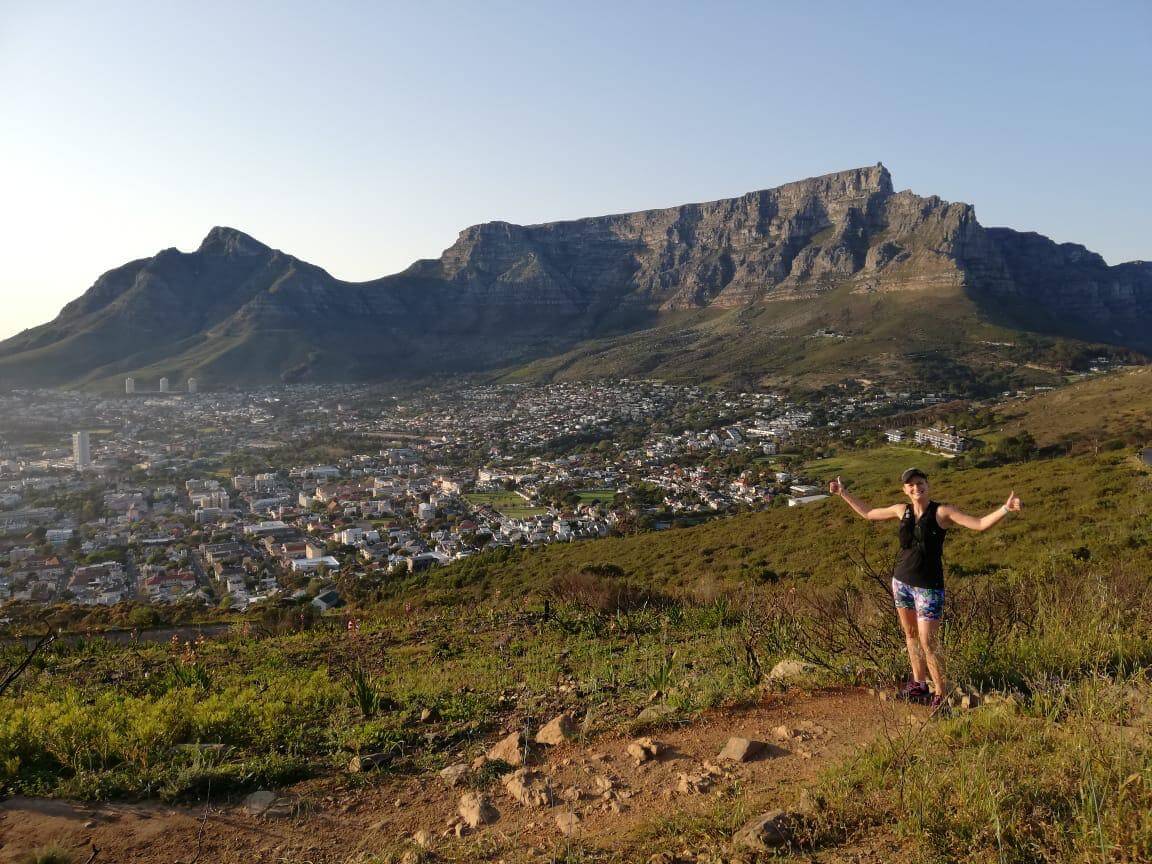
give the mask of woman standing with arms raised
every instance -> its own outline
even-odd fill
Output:
[[[872,521],[899,519],[900,548],[892,578],[892,591],[899,621],[905,637],[912,677],[899,696],[910,701],[929,701],[927,681],[930,675],[935,692],[930,702],[935,713],[946,704],[945,678],[938,650],[940,624],[943,617],[945,595],[942,554],[948,528],[955,524],[976,531],[985,531],[1010,513],[1021,510],[1021,499],[1012,492],[1004,505],[983,517],[972,517],[952,506],[930,500],[928,478],[920,469],[910,468],[901,475],[902,488],[909,502],[874,509],[846,491],[840,476],[829,484],[829,493],[842,497],[859,516]]]

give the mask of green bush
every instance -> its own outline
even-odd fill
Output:
[[[254,781],[281,768],[260,767],[251,761],[318,751],[332,716],[344,703],[344,694],[323,669],[312,673],[277,676],[261,683],[237,681],[215,692],[205,693],[200,685],[168,687],[159,695],[131,696],[121,692],[85,693],[73,686],[24,693],[19,700],[0,700],[0,760],[6,789],[44,792],[54,782],[69,782],[74,790],[103,794],[139,794],[167,783],[167,788],[196,787],[195,781],[177,779],[179,775],[215,773]],[[174,755],[186,743],[213,743],[235,748],[236,764],[190,766]]]

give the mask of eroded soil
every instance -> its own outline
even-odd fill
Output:
[[[769,695],[755,705],[711,711],[691,723],[648,733],[667,748],[659,759],[639,765],[625,750],[635,736],[625,730],[538,751],[530,767],[543,773],[557,800],[553,807],[529,808],[513,799],[497,780],[484,790],[501,815],[495,822],[457,836],[451,828],[464,787],[450,788],[432,771],[417,776],[380,773],[355,777],[340,775],[307,781],[282,790],[281,816],[253,816],[238,798],[190,806],[169,806],[154,802],[89,804],[21,798],[0,802],[0,864],[18,861],[30,851],[54,843],[72,849],[79,864],[99,849],[95,862],[140,862],[144,864],[227,862],[294,864],[337,864],[395,860],[418,849],[412,838],[423,830],[429,838],[425,859],[451,861],[548,861],[564,856],[571,861],[645,861],[656,852],[712,852],[724,844],[717,840],[704,841],[689,826],[697,816],[706,823],[726,812],[734,819],[750,818],[767,809],[792,807],[821,772],[879,736],[913,735],[927,711],[876,699],[857,689],[829,689],[811,693],[800,691]],[[716,757],[730,736],[756,739],[769,745],[761,755],[745,763],[719,762]],[[573,812],[579,820],[571,837],[563,836],[555,820],[559,812]],[[885,860],[874,850],[863,848],[840,860]],[[459,752],[460,761],[470,762],[476,752]],[[706,774],[701,792],[691,782]]]

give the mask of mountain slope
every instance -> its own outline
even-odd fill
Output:
[[[530,226],[493,222],[467,228],[439,259],[418,261],[402,273],[365,283],[349,283],[232,229],[214,228],[194,253],[169,250],[108,272],[53,321],[0,343],[0,386],[115,386],[122,377],[196,376],[209,386],[307,380],[406,378],[490,370],[531,377],[646,373],[732,379],[867,371],[879,375],[916,375],[908,356],[931,351],[974,354],[981,342],[1006,341],[1019,329],[1152,351],[1152,265],[1141,261],[1110,268],[1092,252],[1035,235],[980,226],[970,205],[894,191],[888,170],[879,165],[817,177],[720,201]],[[811,337],[820,328],[848,338]]]

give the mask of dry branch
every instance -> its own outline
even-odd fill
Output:
[[[17,665],[8,673],[0,684],[0,697],[7,689],[24,671],[38,652],[56,639],[56,633],[49,631],[38,640]]]

